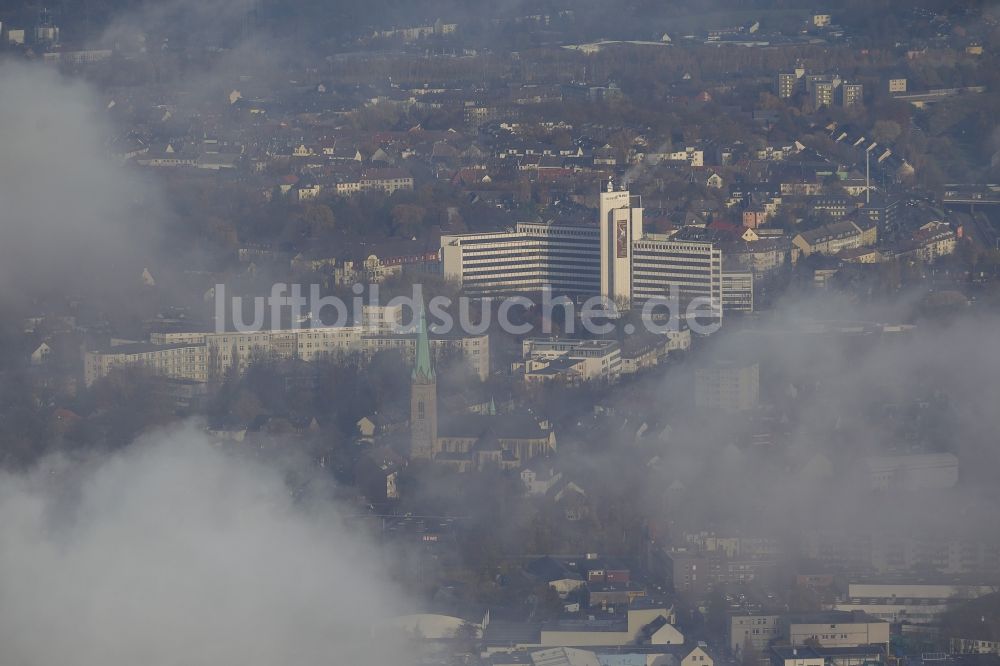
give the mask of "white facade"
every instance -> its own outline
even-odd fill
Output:
[[[830,618],[820,617],[797,620],[793,618],[782,618],[783,632],[791,645],[800,646],[816,641],[821,647],[855,647],[879,644],[888,645],[890,623],[862,614],[857,618],[846,617],[841,619],[835,610]]]
[[[691,345],[691,331],[687,328],[679,328],[681,329],[667,331],[668,341],[666,347],[667,351],[688,350]]]
[[[257,359],[298,359],[306,361],[318,361],[356,353],[366,360],[381,351],[398,350],[411,361],[415,355],[416,339],[414,335],[398,334],[393,327],[402,320],[401,308],[366,308],[364,316],[372,325],[313,327],[291,330],[267,330],[252,332],[181,332],[155,333],[150,336],[150,343],[131,344],[85,353],[85,380],[88,386],[117,368],[142,366],[164,376],[204,382],[217,378],[235,366],[241,374]],[[460,353],[481,380],[486,380],[490,371],[490,351],[488,335],[472,335],[463,337],[429,339],[432,351],[437,357],[449,351]]]
[[[729,643],[731,652],[738,655],[742,653],[745,646],[749,644],[754,650],[761,651],[767,647],[771,641],[778,638],[781,633],[781,627],[778,615],[732,615],[730,619]]]
[[[207,381],[207,365],[206,346],[202,344],[176,344],[161,346],[138,343],[117,346],[106,352],[85,352],[84,357],[84,378],[87,385],[107,375],[114,370],[132,367],[143,367],[154,373],[178,379],[201,381]]]
[[[693,147],[687,147],[683,150],[668,152],[658,152],[648,153],[644,156],[646,162],[654,165],[663,162],[676,162],[685,163],[693,167],[700,167],[704,166],[704,151]]]
[[[863,84],[853,84],[845,83],[841,85],[841,100],[842,106],[847,107],[858,105],[863,103]]]
[[[930,454],[908,454],[870,457],[865,459],[865,468],[869,476],[872,488],[878,490],[901,489],[914,490],[951,488],[957,485],[959,474],[959,462],[957,457],[950,453],[934,453]]]
[[[950,641],[951,650],[953,654],[1000,654],[1000,641],[962,638],[951,638]]]
[[[48,344],[43,342],[31,353],[30,358],[31,365],[39,365],[45,362],[51,354],[51,348]]]
[[[849,582],[847,599],[834,605],[836,610],[853,611],[861,610],[870,615],[889,622],[905,622],[915,624],[935,623],[940,616],[957,602],[975,598],[993,592],[996,588],[992,586],[948,583],[866,582]]]
[[[441,259],[445,277],[458,283],[462,288],[471,293],[540,292],[549,286],[556,294],[593,295],[600,289],[599,263],[599,234],[596,227],[521,223],[513,231],[452,235],[443,235],[441,239]]]
[[[848,584],[848,596],[854,598],[893,598],[934,599],[947,600],[957,598],[970,599],[995,592],[996,588],[991,585],[974,585],[947,583],[892,582],[854,582]]]
[[[624,646],[633,641],[640,630],[662,617],[668,621],[649,638],[652,645],[683,645],[684,635],[670,623],[674,618],[673,609],[657,608],[629,609],[627,613],[627,625],[621,630],[609,630],[595,627],[586,622],[579,623],[561,623],[555,626],[542,628],[540,642],[542,646]],[[711,666],[711,660],[705,655],[707,659],[699,662]]]
[[[704,409],[718,409],[731,412],[751,410],[757,407],[759,388],[759,367],[756,363],[744,365],[736,363],[719,362],[695,370],[695,406]]]
[[[403,305],[383,306],[364,305],[362,312],[362,326],[367,332],[384,334],[400,332],[404,324],[404,309]],[[412,324],[416,322],[407,322]]]
[[[724,271],[721,276],[722,286],[722,307],[724,312],[754,312],[753,272],[747,271]]]
[[[607,190],[600,193],[599,221],[601,254],[600,259],[600,294],[620,304],[629,304],[632,298],[632,259],[633,241],[642,237],[643,232],[641,203],[638,197],[633,198],[627,190],[614,190],[610,181]]]
[[[682,305],[697,299],[710,306],[716,317],[722,317],[722,251],[711,242],[673,240],[666,236],[646,234],[634,244],[631,273],[632,297],[634,301],[643,302],[653,297],[668,296],[671,288],[676,288]]]
[[[722,315],[722,252],[712,242],[671,240],[668,236],[644,233],[641,201],[626,190],[614,190],[610,183],[600,195],[598,227],[582,225],[521,224],[513,231],[441,236],[441,259],[445,277],[456,282],[469,293],[494,293],[539,292],[550,286],[553,293],[580,296],[603,295],[621,307],[643,302],[653,297],[667,297],[675,287],[682,304],[701,297],[717,317]]]
[[[610,382],[618,381],[622,373],[622,363],[620,343],[612,340],[586,340],[548,338],[550,339],[527,339],[522,342],[522,352],[524,375],[525,380],[540,382],[561,377],[575,381],[589,381],[600,380]]]

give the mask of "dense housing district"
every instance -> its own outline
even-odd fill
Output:
[[[39,280],[29,241],[16,295],[0,289],[0,465],[25,470],[50,454],[121,451],[157,430],[187,426],[218,450],[268,463],[294,456],[310,473],[287,474],[290,497],[304,496],[313,474],[328,484],[350,530],[377,544],[377,567],[409,602],[380,618],[370,635],[405,637],[413,663],[514,666],[1000,666],[1000,530],[997,492],[995,327],[1000,305],[1000,13],[987,2],[717,2],[508,2],[472,9],[465,3],[385,3],[335,13],[322,3],[249,0],[210,19],[132,15],[111,2],[0,5],[1,66],[22,67],[33,87],[60,76],[87,90],[100,147],[78,156],[72,141],[34,142],[26,156],[59,155],[113,185],[105,192],[48,180],[43,198],[94,199],[101,218],[126,210],[127,228],[98,238],[97,267]],[[262,310],[268,295],[290,298],[291,284],[346,304],[346,318],[330,318],[334,308]],[[588,327],[585,303],[596,297],[616,307]],[[98,273],[121,270],[110,289]],[[122,9],[113,31],[101,21]],[[9,205],[10,220],[32,207]]]

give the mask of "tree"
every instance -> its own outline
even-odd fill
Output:
[[[706,622],[709,629],[714,632],[720,634],[724,633],[726,629],[727,615],[727,606],[725,597],[722,591],[718,589],[714,589],[711,594],[708,603]]]
[[[890,120],[877,120],[874,124],[873,131],[873,135],[876,140],[882,144],[891,143],[898,139],[903,130],[897,122]]]
[[[223,377],[222,360],[221,353],[217,344],[210,343],[208,346],[207,375],[210,382],[215,382],[220,381]]]
[[[421,206],[414,204],[398,204],[393,207],[391,212],[392,230],[393,235],[408,238],[416,237],[421,233],[426,215],[426,209]]]
[[[758,106],[763,109],[776,110],[783,108],[783,104],[779,98],[768,92],[761,92],[758,97]]]
[[[551,136],[551,142],[554,147],[561,150],[572,148],[573,144],[573,136],[565,129],[561,128],[554,130]]]
[[[616,158],[620,164],[626,163],[635,138],[635,133],[629,129],[623,129],[612,134],[609,140],[610,147],[614,150]]]
[[[163,394],[157,389],[162,380],[143,368],[129,367],[116,370],[93,385],[88,396],[98,414],[94,420],[97,433],[96,441],[111,449],[123,447],[131,443],[138,434],[152,426],[161,425],[169,421],[173,414],[168,402],[159,397]]]
[[[548,620],[557,618],[562,614],[564,607],[563,602],[558,593],[552,586],[546,584],[539,586],[536,590],[535,595],[538,601],[536,608],[537,619]]]
[[[467,653],[471,653],[475,652],[478,645],[479,633],[478,627],[468,622],[463,622],[455,631],[454,635],[456,643],[456,647],[462,652]]]
[[[761,659],[760,653],[753,644],[749,636],[747,636],[742,647],[740,656],[742,666],[759,666]]]
[[[321,233],[332,231],[335,227],[336,219],[330,207],[324,204],[311,204],[306,207],[303,213],[302,218],[308,228],[310,235],[315,236]]]
[[[263,405],[257,396],[249,390],[243,389],[237,395],[231,407],[231,414],[242,424],[247,424],[263,412]]]

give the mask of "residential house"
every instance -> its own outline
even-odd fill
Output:
[[[898,93],[903,93],[907,92],[907,78],[903,77],[893,77],[888,80],[888,90],[891,94]]]
[[[543,496],[548,493],[550,489],[562,479],[562,473],[556,470],[551,460],[544,458],[537,458],[527,463],[521,470],[520,476],[525,488],[525,492],[530,496]]]
[[[845,263],[870,264],[878,263],[881,259],[881,254],[875,247],[859,247],[855,248],[842,249],[836,256]]]
[[[560,597],[565,599],[571,592],[584,588],[585,584],[584,575],[577,568],[571,559],[545,556],[533,560],[526,565],[525,570],[528,574],[552,587],[558,593]]]
[[[371,169],[365,172],[357,183],[341,183],[337,185],[338,194],[349,194],[353,192],[379,190],[390,195],[398,190],[405,190],[412,191],[414,187],[413,176],[403,169],[393,168],[382,168],[380,169]]]
[[[322,191],[322,187],[318,184],[304,184],[300,183],[294,190],[295,194],[295,199],[300,203],[316,199]]]
[[[555,485],[546,496],[562,511],[567,521],[575,522],[588,517],[590,508],[587,495],[584,489],[574,481],[565,481]]]
[[[669,336],[647,335],[636,335],[626,336],[622,342],[621,357],[621,375],[633,374],[658,365],[668,354],[668,348],[670,341]]]
[[[759,367],[757,363],[745,363],[716,359],[710,363],[696,369],[694,373],[694,405],[699,408],[735,412],[751,410],[757,408],[759,389]]]
[[[826,666],[826,658],[816,650],[809,646],[772,646],[765,649],[771,666]]]
[[[792,240],[793,247],[805,257],[818,252],[825,255],[835,255],[842,250],[856,248],[875,243],[871,240],[872,230],[863,230],[853,221],[847,220],[823,226],[797,234]]]
[[[548,339],[528,339],[522,342],[522,360],[515,364],[514,370],[523,372],[524,381],[528,383],[540,383],[558,379],[573,384],[581,382],[597,380],[612,382],[617,381],[621,374],[621,344],[613,340],[583,340],[550,338]]]
[[[729,647],[731,652],[740,657],[748,646],[759,652],[766,650],[770,643],[780,636],[779,615],[761,615],[746,613],[735,613],[729,617]]]
[[[672,585],[676,592],[685,594],[699,602],[706,602],[715,587],[722,584],[749,583],[765,573],[773,571],[776,565],[775,560],[768,558],[755,558],[745,557],[731,558],[722,553],[709,553],[686,549],[661,550],[655,553],[656,565],[660,567],[664,576]]]
[[[828,214],[834,219],[838,219],[843,217],[860,206],[858,202],[850,197],[840,196],[821,196],[810,201],[810,209],[816,212],[820,212]]]
[[[949,255],[955,252],[959,235],[947,222],[934,221],[922,225],[912,236],[910,241],[902,244],[896,251],[896,256],[903,257],[911,257],[930,262],[940,257]]]
[[[404,458],[388,447],[379,447],[363,453],[355,467],[355,477],[358,488],[370,502],[382,502],[400,498],[398,483],[399,474],[405,468],[406,462]]]
[[[743,211],[742,216],[742,224],[749,229],[754,229],[765,224],[769,217],[768,212],[762,207],[754,206]]]
[[[47,343],[43,342],[33,350],[30,356],[30,363],[33,365],[40,365],[46,362],[51,354],[52,350],[50,346]]]

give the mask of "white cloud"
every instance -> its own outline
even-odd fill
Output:
[[[30,475],[0,478],[0,646],[0,661],[27,665],[71,664],[90,666],[201,664],[244,666],[283,664],[356,664],[363,653],[380,661],[400,659],[382,639],[378,651],[367,643],[373,621],[385,617],[394,596],[380,568],[374,548],[347,529],[334,506],[319,496],[306,501],[292,499],[280,468],[218,450],[190,425],[179,430],[152,435],[112,457],[72,463],[63,459],[46,459]]]
[[[136,238],[158,227],[158,221],[150,219],[148,211],[161,209],[155,204],[158,191],[110,160],[107,143],[112,131],[100,111],[105,105],[88,85],[62,78],[53,67],[8,61],[0,66],[0,195],[0,284],[4,290],[55,289],[72,294],[84,284],[109,285],[129,274],[137,281],[142,265],[142,249]]]

